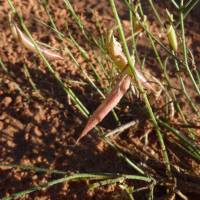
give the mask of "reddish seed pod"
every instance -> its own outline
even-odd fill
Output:
[[[35,53],[39,53],[38,52],[34,45],[30,40],[18,27],[16,23],[12,22],[10,26],[11,26],[11,29],[12,33],[16,40],[17,40],[25,47],[29,50]],[[40,50],[44,55],[47,58],[51,60],[63,60],[63,57],[61,56],[57,53],[49,49],[42,47],[38,45]]]
[[[76,144],[91,130],[99,123],[103,120],[108,113],[116,106],[127,91],[129,89],[131,82],[131,76],[127,75],[124,75],[124,76],[117,84],[111,92],[98,108],[96,110],[89,119],[86,125],[86,126],[79,137],[76,142]]]

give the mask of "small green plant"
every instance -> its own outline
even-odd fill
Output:
[[[173,16],[167,9],[163,19],[157,11],[152,0],[148,1],[153,14],[157,20],[166,40],[165,42],[159,40],[159,36],[152,33],[148,21],[148,17],[144,14],[143,7],[140,1],[125,0],[123,1],[129,10],[131,35],[129,39],[125,37],[123,26],[114,0],[108,0],[113,13],[113,20],[115,24],[115,28],[108,28],[105,34],[100,35],[101,40],[100,42],[89,34],[83,24],[82,20],[76,13],[70,1],[64,0],[65,6],[80,29],[82,34],[91,46],[91,48],[98,47],[104,59],[116,67],[114,69],[116,85],[111,88],[110,92],[104,88],[99,88],[97,83],[101,83],[101,77],[91,62],[90,65],[91,69],[94,73],[94,79],[91,79],[87,71],[82,70],[78,61],[69,49],[67,45],[64,45],[63,52],[74,62],[76,67],[81,70],[90,85],[104,100],[91,116],[89,111],[72,89],[66,84],[50,64],[50,60],[65,59],[58,52],[41,44],[34,40],[26,26],[22,17],[16,10],[14,5],[11,0],[7,0],[12,10],[9,19],[11,30],[16,40],[30,51],[41,58],[50,74],[54,77],[61,89],[72,99],[73,103],[84,117],[89,119],[85,127],[76,142],[77,147],[78,142],[85,137],[95,126],[100,138],[115,150],[117,155],[125,161],[127,165],[134,169],[135,174],[99,173],[67,173],[63,171],[45,169],[30,166],[14,165],[7,165],[1,164],[1,166],[18,168],[37,172],[52,173],[63,175],[65,177],[50,181],[46,184],[42,184],[21,192],[17,192],[10,196],[2,199],[10,199],[17,198],[41,189],[50,187],[59,183],[66,182],[88,180],[92,183],[88,185],[90,190],[107,185],[117,184],[123,191],[127,193],[129,198],[133,199],[134,192],[145,190],[149,190],[148,196],[149,200],[154,198],[154,187],[163,185],[173,198],[177,195],[184,199],[186,197],[181,193],[184,186],[190,183],[189,181],[184,185],[176,184],[184,180],[184,173],[172,164],[171,160],[170,151],[166,143],[168,135],[175,144],[185,151],[192,159],[200,161],[200,148],[197,143],[198,138],[195,132],[195,127],[189,127],[191,121],[186,115],[182,109],[178,94],[182,94],[184,99],[187,101],[192,111],[199,120],[199,109],[189,91],[190,90],[185,83],[184,77],[188,75],[193,91],[198,96],[200,96],[199,78],[200,76],[197,68],[192,69],[191,65],[194,65],[194,58],[186,43],[184,23],[185,18],[198,1],[188,1],[185,3],[181,0],[179,5],[175,0],[170,1],[179,14],[178,20],[173,19]],[[152,126],[151,131],[154,130],[161,149],[162,157],[162,161],[157,160],[156,168],[154,169],[152,164],[147,162],[150,158],[146,155],[138,158],[141,162],[139,163],[129,158],[127,154],[131,155],[131,153],[126,151],[110,137],[115,133],[121,132],[134,124],[132,123],[118,127],[111,133],[105,134],[101,129],[96,127],[105,117],[112,110],[115,121],[121,122],[114,109],[131,86],[132,88],[132,94],[137,95],[134,91],[138,90],[149,117],[149,122]],[[145,67],[145,60],[143,63],[137,44],[137,39],[142,36],[147,39],[151,47],[158,65],[162,74],[161,80],[146,72]],[[65,35],[58,30],[48,9],[48,4],[43,2],[43,5],[50,21],[51,25],[43,24],[51,29],[61,41],[67,41],[73,44],[77,48],[84,59],[89,62],[89,56],[86,50],[77,43],[72,34]],[[174,63],[175,74],[178,81],[178,86],[174,87],[170,78],[168,66]],[[157,110],[151,105],[150,98],[152,94],[155,102],[160,98],[165,99],[165,104],[161,106],[161,111]],[[99,62],[102,71],[108,82],[114,79],[110,74],[110,69],[104,68],[104,63]],[[141,181],[145,182],[145,186],[138,189],[128,185],[129,180]],[[186,128],[184,131],[174,124],[175,115]],[[162,178],[150,171],[159,169],[160,166],[165,172]],[[37,89],[25,66],[25,71],[28,76],[33,88]],[[0,64],[6,74],[8,72],[4,64],[0,59]],[[117,29],[119,36],[119,41],[114,35],[114,29]],[[164,51],[164,57],[161,53],[160,49]],[[144,166],[141,164],[145,156]],[[131,45],[131,49],[127,48]]]

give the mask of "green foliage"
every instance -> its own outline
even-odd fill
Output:
[[[123,0],[129,10],[130,16],[130,24],[136,26],[131,26],[131,40],[128,40],[125,36],[121,20],[114,0],[109,0],[111,8],[113,12],[113,20],[116,25],[127,63],[135,84],[134,86],[139,92],[145,104],[146,110],[149,115],[149,121],[152,125],[156,133],[159,142],[166,173],[167,180],[171,180],[176,179],[168,147],[166,144],[167,136],[172,136],[173,142],[183,149],[191,158],[200,161],[200,149],[197,144],[197,137],[195,133],[195,127],[189,127],[190,122],[186,113],[183,112],[176,92],[171,82],[168,67],[173,62],[178,82],[177,89],[184,97],[188,102],[191,109],[199,120],[200,115],[198,106],[195,102],[185,82],[184,77],[187,76],[192,86],[192,89],[196,96],[200,96],[200,89],[199,84],[200,76],[197,68],[192,68],[194,57],[187,47],[184,23],[184,19],[193,8],[197,5],[198,1],[188,1],[184,4],[182,0],[180,4],[173,0],[171,2],[179,16],[178,19],[170,20],[170,29],[167,31],[165,24],[169,22],[169,12],[165,13],[165,18],[161,17],[153,0],[149,0],[149,5],[152,10],[152,14],[159,24],[160,30],[164,30],[169,43],[160,41],[159,36],[152,33],[148,23],[148,17],[145,16],[141,2],[139,1]],[[30,193],[65,182],[86,180],[93,181],[90,185],[90,189],[101,187],[114,184],[119,185],[122,190],[126,191],[130,199],[133,199],[132,193],[140,191],[140,188],[134,191],[134,187],[127,185],[126,180],[132,180],[143,181],[147,183],[146,187],[149,191],[149,199],[153,199],[153,190],[155,186],[160,184],[160,180],[152,175],[140,164],[129,158],[108,135],[96,128],[97,132],[104,142],[111,146],[115,150],[118,157],[123,159],[135,172],[135,175],[119,174],[113,173],[109,174],[105,173],[98,174],[88,173],[89,174],[82,173],[68,174],[62,171],[39,168],[31,166],[13,165],[0,165],[2,167],[20,168],[22,170],[30,170],[36,173],[54,173],[65,176],[55,180],[51,180],[46,184],[38,185],[24,191],[18,192],[8,197],[3,198],[4,200],[18,198]],[[180,117],[181,121],[187,128],[183,131],[173,123],[173,121],[163,109],[162,115],[159,115],[150,102],[148,93],[139,79],[136,69],[136,66],[131,56],[135,56],[136,64],[141,64],[142,57],[138,50],[137,38],[141,34],[145,35],[151,47],[162,74],[163,79],[158,84],[163,91],[163,95],[167,100],[166,105],[167,109],[172,109],[172,119],[174,116],[174,112]],[[76,47],[84,60],[88,62],[89,69],[95,74],[91,74],[86,70],[82,70],[81,65],[65,43],[64,48],[65,54],[74,62],[76,66],[86,78],[89,84],[100,97],[104,99],[109,89],[101,86],[102,81],[101,76],[92,63],[89,63],[89,56],[87,52],[74,38],[72,34],[66,35],[59,31],[48,9],[48,0],[43,5],[51,24],[47,26],[44,22],[38,21],[43,25],[50,28],[61,41],[68,41]],[[73,105],[77,107],[81,115],[88,119],[89,111],[72,89],[66,84],[55,70],[39,47],[38,43],[34,40],[26,26],[22,17],[16,10],[14,5],[11,0],[7,0],[11,8],[12,13],[16,15],[24,32],[34,46],[36,53],[43,61],[48,71],[55,79],[60,87],[73,101]],[[98,48],[102,55],[103,59],[115,66],[117,65],[108,54],[105,44],[104,35],[100,35],[101,41],[89,34],[80,17],[76,13],[70,1],[64,0],[65,5],[71,16],[80,29],[85,39],[92,48]],[[108,70],[102,60],[98,58],[94,50],[94,56],[98,62],[107,82],[111,82],[110,78],[114,79]],[[24,65],[25,74],[34,90],[40,90],[36,86],[26,66]],[[0,65],[5,74],[9,72],[1,59]],[[119,118],[113,110],[114,119],[120,124]],[[128,41],[131,41],[131,51],[128,47]],[[148,76],[150,83],[156,80]],[[113,71],[116,77],[119,69]],[[165,61],[161,53],[161,48],[164,53]],[[116,130],[117,133],[124,130]]]

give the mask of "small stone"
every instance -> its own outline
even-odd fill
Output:
[[[8,107],[12,102],[12,98],[10,97],[6,97],[2,100],[1,104],[5,107]]]
[[[42,136],[42,132],[40,131],[39,127],[35,126],[37,127],[34,127],[34,132],[36,136],[41,137]]]
[[[0,121],[0,130],[4,130],[3,129],[4,126],[2,121]]]
[[[14,141],[9,140],[7,142],[8,147],[13,148],[17,145],[13,142]]]

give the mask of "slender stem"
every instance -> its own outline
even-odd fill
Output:
[[[184,15],[184,19],[192,10],[199,2],[199,0],[191,0],[187,2],[185,6],[186,13],[185,11]]]
[[[171,1],[176,8],[179,9],[179,7],[175,0],[171,0]]]
[[[0,57],[0,66],[5,73],[5,74],[10,76],[15,86],[18,90],[22,96],[27,97],[25,98],[29,99],[28,95],[26,94],[25,93],[21,87],[15,80],[16,79],[12,78],[12,74],[5,65],[1,59]]]
[[[16,10],[12,2],[12,0],[7,0],[12,10],[12,12],[16,13]]]
[[[166,68],[163,63],[159,54],[156,48],[154,40],[148,35],[150,41],[155,54],[157,60],[164,74],[164,77],[168,87],[170,90],[171,95],[174,103],[181,117],[186,124],[187,122],[187,121],[184,114],[183,113],[179,103],[176,97],[176,95],[171,86],[170,80],[167,73]],[[177,70],[179,70],[178,63],[174,58],[175,65]],[[192,138],[194,138],[194,135],[190,129],[188,129],[189,132]],[[169,96],[168,93],[168,92],[165,88],[166,95]],[[179,75],[178,77],[180,78]],[[185,94],[184,91],[183,93]],[[183,85],[184,87],[184,84]]]
[[[171,95],[174,103],[181,116],[181,117],[186,124],[187,122],[187,121],[183,113],[178,101],[174,92],[171,86],[170,80],[167,73],[166,68],[163,63],[161,58],[156,48],[156,47],[155,43],[153,39],[149,34],[148,37],[150,41],[155,54],[157,60],[164,74],[164,77],[168,87],[170,90]],[[182,78],[178,75],[177,75],[180,80],[181,86],[181,88],[186,97],[190,103],[190,104],[196,113],[198,113],[198,109],[195,106],[187,93],[187,92],[184,85]],[[175,65],[178,72],[179,70],[179,68],[178,63],[176,59],[174,59]],[[194,138],[194,134],[192,133],[191,129],[188,129],[189,132],[192,138]],[[166,93],[169,97],[167,89],[165,90]],[[174,52],[171,53],[175,56]]]
[[[73,61],[78,68],[81,69],[82,72],[85,76],[89,82],[92,86],[93,87],[95,88],[97,92],[101,95],[103,99],[105,99],[105,95],[103,93],[100,89],[88,75],[86,71],[82,69],[80,65],[75,58],[71,52],[66,46],[65,49],[65,50]],[[114,118],[117,123],[120,124],[120,121],[117,114],[113,108],[112,113]],[[83,50],[84,52],[84,49]]]
[[[26,65],[24,63],[23,67],[24,69],[24,73],[29,82],[33,89],[33,90],[38,91],[37,87],[36,86],[36,85],[32,79],[32,78],[28,69]]]
[[[154,5],[152,1],[153,0],[148,0],[151,6],[153,11],[155,14],[156,18],[157,18],[159,23],[161,26],[162,28],[163,24],[163,23]]]
[[[142,176],[132,175],[120,174],[122,175],[110,174],[94,174],[80,173],[78,174],[74,174],[67,176],[63,178],[52,180],[45,184],[41,184],[33,187],[27,190],[26,190],[12,194],[11,196],[2,198],[2,200],[9,200],[17,198],[22,197],[27,194],[33,193],[33,192],[41,190],[45,188],[48,188],[54,185],[65,182],[85,180],[97,180],[115,178],[123,178],[129,180],[138,180],[147,182],[151,182],[152,180],[149,178]]]
[[[38,53],[42,58],[51,74],[55,77],[58,82],[62,87],[67,94],[71,97],[72,97],[72,100],[79,103],[79,100],[75,95],[71,89],[65,87],[64,84],[60,78],[58,74],[56,74],[54,70],[48,62],[44,56],[40,51],[40,50],[28,30],[23,22],[22,18],[19,15],[19,18],[21,22],[21,24],[25,31],[27,35],[28,35],[35,46],[35,47],[38,52]],[[133,162],[126,157],[126,155],[125,155],[118,150],[116,150],[118,154],[119,152],[120,154],[119,158],[120,157],[123,157],[126,163],[132,167],[134,166]],[[83,116],[88,117],[89,113],[87,110],[86,111],[82,109],[81,104],[79,105],[81,106],[77,106],[79,110],[83,115]],[[64,35],[60,33],[56,27],[56,26],[53,28],[55,32],[61,36],[60,38],[61,40],[61,37],[64,37]],[[104,141],[113,147],[115,145],[110,142],[107,141],[110,139],[106,138],[106,141],[104,137],[103,136]],[[100,134],[100,131],[97,127],[96,129]],[[142,169],[137,168],[140,170]],[[87,109],[85,107],[83,108]],[[7,0],[9,1],[11,0]],[[101,134],[100,135],[101,137]]]
[[[117,156],[121,158],[127,163],[128,163],[128,165],[132,167],[134,170],[143,175],[145,175],[145,172],[137,165],[139,164],[137,164],[132,161],[125,155],[120,152],[116,145],[111,142],[109,138],[105,137],[103,137],[104,141],[106,141],[106,143],[107,143],[117,152]]]
[[[181,132],[174,128],[170,126],[165,122],[163,120],[157,119],[160,125],[161,125],[173,133],[176,137],[180,139],[180,140],[183,144],[185,149],[187,149],[190,153],[193,156],[199,160],[200,160],[200,150],[198,146],[196,145],[191,141],[184,136]]]
[[[188,15],[194,8],[199,2],[199,0],[189,0],[185,5],[185,6],[181,8],[185,11],[183,11],[184,13],[182,14],[184,14],[183,18],[185,19]],[[180,21],[176,24],[176,28],[180,25]]]
[[[8,69],[7,68],[4,64],[2,60],[1,59],[0,57],[0,65],[3,71],[7,74],[9,73]]]
[[[85,107],[77,97],[71,89],[65,86],[58,73],[56,73],[47,60],[38,47],[37,43],[35,42],[30,33],[26,27],[21,16],[19,16],[20,21],[23,29],[24,29],[25,33],[27,34],[31,41],[34,45],[38,53],[44,62],[46,66],[49,71],[57,81],[66,93],[71,97],[75,104],[80,110],[85,117],[87,117],[89,114],[88,110]]]
[[[83,58],[87,61],[88,61],[89,57],[88,53],[84,50],[84,48],[79,45],[71,34],[69,34],[69,38],[65,37],[58,29],[56,26],[47,6],[48,5],[44,5],[44,8],[48,16],[53,27],[53,28],[51,27],[56,33],[58,35],[59,39],[63,41],[67,40],[71,42],[71,43],[77,47],[81,54]],[[77,67],[82,70],[82,71],[84,75],[85,75],[89,82],[97,91],[103,98],[104,100],[105,98],[105,96],[95,83],[90,78],[85,71],[81,69],[81,67],[80,65],[75,58],[71,52],[64,43],[65,49],[65,50],[70,57],[74,62]],[[115,110],[112,110],[112,113],[115,120],[119,125],[120,123],[120,122],[119,118],[116,113]],[[98,78],[98,75],[92,63],[90,63],[90,65],[97,76]],[[74,15],[76,15],[75,12]]]
[[[199,96],[200,96],[200,89],[197,84],[195,80],[188,64],[187,51],[186,44],[185,33],[184,24],[184,20],[183,9],[180,9],[180,14],[181,30],[182,40],[183,46],[184,62],[185,65],[184,65],[188,73],[190,79],[194,86],[194,87],[196,90]],[[181,4],[180,8],[183,8],[183,0],[181,0]]]
[[[118,15],[114,0],[109,0],[110,4],[112,8],[115,19],[117,23],[119,32],[120,38],[122,42],[123,48],[125,52],[126,58],[127,56],[128,63],[132,72],[133,76],[135,80],[139,90],[142,95],[147,109],[149,113],[151,119],[156,131],[159,142],[161,146],[163,156],[166,167],[167,173],[169,175],[171,175],[171,169],[167,151],[163,138],[163,137],[155,117],[148,99],[146,93],[143,88],[138,79],[135,69],[135,67],[132,61],[128,48],[126,41],[126,40],[122,26],[120,19]]]
[[[29,165],[25,165],[11,164],[0,164],[0,167],[11,168],[17,168],[25,170],[30,170],[36,172],[45,172],[49,174],[63,174],[63,175],[67,174],[67,172],[59,170],[49,169],[38,167],[33,166]]]
[[[111,131],[109,131],[109,132],[104,134],[105,137],[107,137],[119,135],[119,133],[120,133],[131,127],[136,125],[137,123],[138,125],[138,121],[137,120],[133,120],[133,121],[127,123],[123,125],[122,125],[119,127]]]
[[[108,179],[96,182],[89,185],[89,190],[93,190],[100,187],[108,185],[110,185],[123,182],[124,180],[124,178],[122,177],[117,177],[119,178]]]
[[[71,4],[69,0],[64,0],[64,2],[68,10],[69,10],[75,21],[78,25],[81,30],[82,33],[87,40],[89,40],[89,39],[84,29],[83,23],[79,16],[77,15]]]
[[[167,73],[166,68],[164,65],[164,63],[163,63],[159,54],[156,48],[155,42],[154,41],[150,35],[148,35],[150,41],[155,55],[158,62],[163,72],[164,76],[167,86],[170,90],[172,96],[173,102],[183,118],[185,118],[183,114],[182,113],[181,109],[175,94],[171,86],[171,84]],[[166,95],[169,96],[168,93],[168,92],[165,88]]]
[[[185,96],[187,99],[191,107],[194,111],[195,113],[196,111],[196,113],[200,118],[200,114],[198,109],[193,102],[187,91],[185,86],[184,81],[180,74],[177,74],[178,79],[181,86],[182,91]],[[177,72],[181,71],[180,70],[178,63],[175,59],[174,61]]]
[[[142,27],[146,33],[148,35],[164,50],[173,58],[177,60],[177,62],[183,65],[184,67],[185,65],[184,61],[180,59],[175,55],[173,55],[173,54],[170,49],[169,49],[158,39],[149,31],[148,30],[146,26],[144,26],[142,22],[141,23],[139,19],[138,22]],[[134,11],[131,7],[127,1],[128,0],[123,0],[127,5],[129,9],[130,9],[133,14],[134,14]]]
[[[130,17],[131,31],[132,46],[132,50],[133,50],[132,54],[134,55],[135,53],[136,61],[140,62],[138,63],[141,64],[141,62],[140,58],[138,54],[136,43],[136,39],[135,32],[133,24],[134,23],[133,20],[133,14],[130,9],[129,13]],[[132,0],[129,0],[129,2],[132,6],[131,2],[132,4]]]

